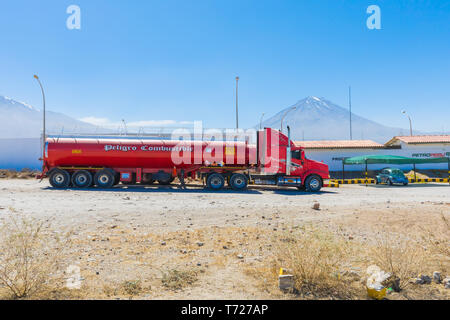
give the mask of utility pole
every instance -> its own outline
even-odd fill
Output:
[[[34,75],[34,77],[38,82],[41,89],[43,101],[43,140],[42,145],[43,156],[42,158],[44,162],[45,156],[45,152],[46,134],[46,110],[45,95],[43,87],[37,75]]]
[[[350,140],[352,140],[352,112],[351,95],[351,86],[349,86],[349,110],[350,126]]]
[[[236,105],[236,129],[240,128],[239,127],[238,120],[238,84],[239,78],[240,77],[236,76]]]

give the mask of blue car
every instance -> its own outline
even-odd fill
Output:
[[[401,170],[394,168],[384,168],[376,177],[376,183],[379,184],[389,184],[387,185],[399,184],[408,185],[409,180],[407,178]]]

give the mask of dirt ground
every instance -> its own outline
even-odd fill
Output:
[[[273,236],[306,225],[319,226],[354,242],[371,243],[381,233],[400,235],[407,238],[413,234],[418,235],[441,224],[441,216],[450,217],[450,186],[446,184],[426,184],[403,186],[369,186],[347,185],[340,188],[325,188],[319,193],[311,194],[288,188],[282,189],[252,186],[245,193],[226,190],[218,192],[207,191],[196,185],[190,185],[187,190],[180,190],[173,186],[118,186],[111,190],[79,189],[55,190],[46,181],[11,179],[0,179],[0,224],[9,216],[18,212],[30,217],[50,222],[56,232],[73,231],[74,244],[67,258],[68,263],[81,267],[82,290],[70,290],[82,298],[120,299],[124,298],[149,299],[286,299],[294,298],[277,290],[276,283],[265,286],[247,271],[265,262],[274,252],[270,249]],[[183,271],[196,273],[196,280],[180,289],[167,285],[169,275]],[[448,290],[429,284],[428,297],[440,299],[449,298]],[[450,267],[447,261],[440,261],[440,270],[444,276],[450,272]],[[126,283],[140,283],[135,291],[124,289]],[[321,210],[313,210],[312,205],[318,202]],[[431,274],[434,269],[423,270]]]

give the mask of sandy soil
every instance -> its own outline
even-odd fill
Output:
[[[285,298],[281,293],[261,291],[257,284],[245,274],[244,269],[263,260],[267,252],[264,246],[270,246],[270,235],[296,226],[310,223],[321,225],[358,241],[370,241],[377,232],[384,229],[408,235],[409,231],[439,223],[439,214],[450,215],[450,186],[443,184],[413,185],[402,187],[349,185],[338,188],[324,188],[322,193],[311,194],[288,188],[282,189],[252,186],[245,193],[226,190],[219,192],[210,192],[192,184],[187,190],[180,190],[173,186],[128,187],[120,186],[110,190],[78,189],[57,190],[50,187],[47,181],[0,179],[0,224],[10,212],[9,207],[31,217],[49,221],[54,229],[60,231],[73,230],[76,244],[70,255],[72,263],[80,266],[84,284],[90,288],[83,297],[90,298],[120,298],[125,296],[115,289],[124,281],[138,279],[142,281],[144,288],[136,298],[147,299],[169,298],[220,299],[244,299]],[[163,274],[171,269],[196,268],[200,275],[196,283],[182,290],[166,290],[160,285]],[[320,210],[314,210],[310,207],[316,202],[320,202]]]

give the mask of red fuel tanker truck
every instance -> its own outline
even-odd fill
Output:
[[[220,191],[227,183],[232,189],[239,190],[245,189],[249,183],[264,185],[291,186],[304,190],[315,192],[326,186],[329,178],[328,166],[323,163],[307,159],[303,149],[292,142],[288,127],[288,137],[276,130],[269,128],[257,131],[256,145],[241,141],[154,140],[137,138],[106,138],[52,137],[46,139],[43,158],[43,170],[40,178],[48,177],[51,185],[56,188],[65,188],[69,187],[84,188],[95,186],[99,188],[110,188],[120,183],[125,184],[169,184],[179,175],[202,178],[208,188]]]

